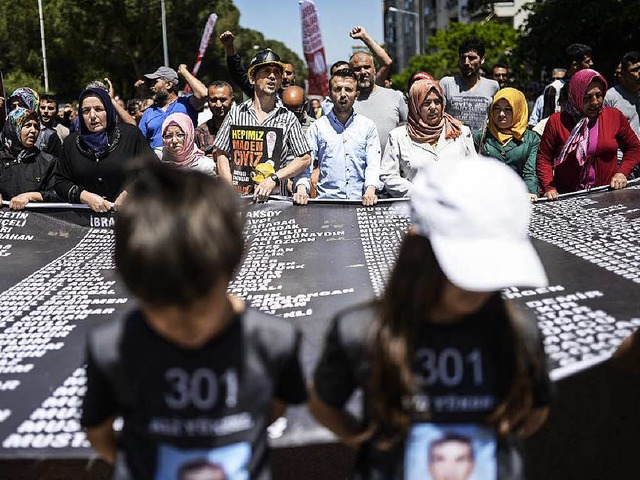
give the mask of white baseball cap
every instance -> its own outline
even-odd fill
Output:
[[[513,170],[497,160],[482,157],[448,162],[438,162],[426,166],[419,171],[414,179],[411,197],[412,221],[416,233],[429,239],[440,267],[449,281],[460,288],[471,291],[493,291],[514,286],[521,287],[540,287],[548,285],[548,280],[540,260],[528,236],[531,205],[527,189],[523,181]]]

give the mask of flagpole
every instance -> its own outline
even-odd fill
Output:
[[[169,60],[168,49],[167,36],[166,15],[165,0],[161,0],[161,10],[162,30],[163,44],[164,62],[164,66],[169,66]]]
[[[46,52],[45,35],[44,26],[43,11],[42,0],[38,0],[39,16],[40,26],[41,40],[42,52],[44,75],[44,83],[45,91],[49,92],[49,83],[47,61],[46,56]]]

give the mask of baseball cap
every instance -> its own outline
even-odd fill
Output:
[[[286,65],[281,60],[277,53],[270,49],[265,49],[260,51],[254,56],[249,65],[248,72],[248,76],[252,77],[254,72],[257,68],[269,65],[273,65],[277,66],[281,68],[282,72],[284,72]]]
[[[170,81],[177,83],[178,81],[178,76],[175,70],[165,66],[161,66],[153,73],[143,75],[147,78],[153,80],[160,78],[163,78]]]
[[[482,157],[430,164],[424,167],[415,176],[411,197],[412,221],[415,232],[429,239],[439,265],[449,281],[460,288],[471,291],[494,291],[509,287],[540,287],[548,285],[546,273],[528,235],[531,205],[527,189],[523,181],[513,170],[497,160]]]

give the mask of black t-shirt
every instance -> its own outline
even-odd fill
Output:
[[[306,401],[306,390],[298,358],[300,338],[298,332],[286,321],[248,309],[241,315],[237,316],[225,330],[198,349],[181,348],[158,334],[147,324],[140,311],[132,311],[125,317],[94,330],[89,336],[87,360],[87,391],[84,399],[81,424],[86,427],[98,426],[111,416],[121,415],[123,419],[115,479],[172,479],[188,478],[187,472],[209,472],[212,478],[235,478],[268,479],[270,475],[267,460],[268,448],[266,434],[272,401],[277,399],[293,404]]]
[[[417,390],[412,399],[413,419],[407,438],[390,450],[382,451],[369,442],[362,447],[358,456],[355,477],[365,479],[421,479],[446,478],[447,469],[467,469],[468,477],[460,473],[460,478],[496,480],[525,478],[518,443],[514,437],[498,438],[494,427],[487,424],[486,418],[506,396],[513,376],[513,353],[506,327],[508,320],[497,294],[479,312],[453,324],[437,325],[419,322],[414,333],[414,372]],[[319,396],[328,404],[343,409],[355,391],[367,385],[370,370],[367,340],[369,331],[376,314],[375,305],[367,305],[347,310],[337,315],[327,335],[322,356],[314,374],[314,383]],[[532,379],[535,407],[549,404],[550,383],[544,368],[544,374]],[[535,321],[531,319],[532,350],[544,359]],[[370,408],[367,393],[364,388],[362,411],[363,428],[367,426],[367,413]]]

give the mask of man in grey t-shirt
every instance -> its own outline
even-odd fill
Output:
[[[483,42],[475,38],[469,38],[459,46],[459,66],[461,75],[443,77],[439,82],[444,92],[446,101],[445,111],[455,118],[461,121],[473,131],[485,128],[488,116],[488,110],[495,94],[499,89],[498,82],[481,77],[480,68],[485,60],[485,48]]]
[[[377,129],[382,151],[384,151],[390,131],[407,120],[408,108],[400,92],[379,86],[375,84],[376,72],[373,57],[366,52],[357,52],[350,58],[350,65],[358,80],[357,86],[359,94],[354,105],[354,110],[373,121]]]
[[[629,122],[636,135],[640,138],[640,121],[639,114],[640,104],[638,97],[640,90],[640,52],[627,52],[622,58],[621,63],[621,68],[620,83],[606,92],[604,103],[605,106],[616,108],[622,112]]]

